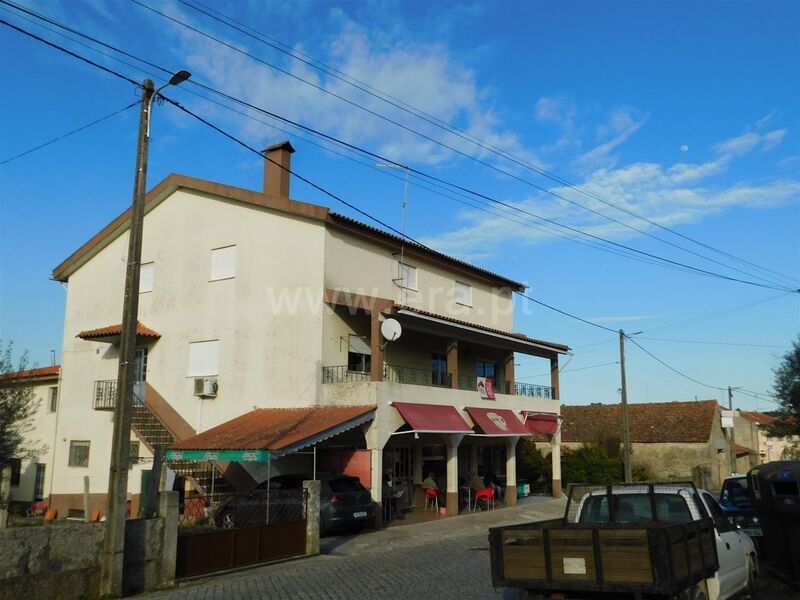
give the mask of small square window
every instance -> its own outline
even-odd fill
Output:
[[[139,294],[143,293],[152,292],[154,288],[154,262],[149,262],[147,263],[142,263],[140,267]]]
[[[456,303],[466,306],[472,306],[472,289],[470,285],[460,282],[456,282],[455,287],[454,294]]]
[[[211,250],[211,273],[210,280],[213,281],[232,278],[236,275],[236,246],[233,245]]]
[[[90,441],[71,441],[70,445],[68,462],[68,466],[73,467],[88,467],[89,463]]]
[[[417,268],[404,263],[398,263],[398,277],[396,281],[400,287],[408,289],[417,290]]]
[[[211,376],[218,375],[219,349],[219,340],[211,340],[207,341],[191,342],[189,345],[189,361],[188,376],[192,377]]]
[[[58,387],[54,386],[54,387],[49,388],[49,397],[48,402],[49,412],[53,413],[57,411],[58,403]]]

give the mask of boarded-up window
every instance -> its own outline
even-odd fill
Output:
[[[472,306],[472,288],[467,284],[460,282],[455,282],[455,301],[459,304],[467,306]]]
[[[209,340],[211,341],[190,342],[188,376],[209,376],[218,375],[219,351],[219,340]]]
[[[224,247],[211,250],[211,273],[210,280],[213,281],[235,277],[236,271],[236,246],[232,245]]]
[[[89,463],[90,441],[76,441],[72,440],[70,443],[68,462],[69,467],[88,467]]]
[[[140,264],[140,270],[139,293],[143,293],[152,292],[154,288],[154,263],[151,262]]]

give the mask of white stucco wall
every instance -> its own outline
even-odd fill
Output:
[[[202,431],[257,407],[315,404],[320,383],[323,225],[319,222],[179,190],[148,213],[145,217],[142,262],[155,262],[154,291],[139,295],[139,322],[160,333],[162,338],[145,343],[148,348],[147,382],[193,427]],[[59,424],[59,437],[67,449],[69,439],[92,439],[92,452],[89,469],[67,468],[67,452],[58,452],[56,469],[61,473],[53,487],[59,493],[80,493],[84,473],[107,482],[112,413],[92,410],[94,380],[116,379],[119,346],[76,339],[78,332],[121,322],[127,232],[120,236],[69,277],[64,337],[62,403],[66,410]],[[219,340],[218,397],[201,400],[193,395],[194,378],[188,376],[190,341]],[[236,277],[210,282],[211,249],[236,244]],[[130,492],[138,492],[138,474],[132,474]],[[96,492],[106,491],[104,482]]]
[[[45,465],[45,476],[42,496],[47,497],[53,468],[53,450],[55,443],[57,412],[50,411],[50,389],[58,387],[58,378],[45,381],[38,381],[33,384],[34,401],[39,405],[30,422],[30,430],[25,433],[26,449],[34,450],[34,455],[21,460],[20,477],[19,486],[11,486],[10,497],[11,502],[31,502],[36,499],[35,494],[36,467],[37,463]]]
[[[343,289],[369,296],[390,299],[397,303],[470,322],[506,331],[513,331],[513,300],[511,290],[497,288],[483,279],[456,269],[447,269],[410,252],[404,256],[404,262],[417,268],[417,291],[400,288],[393,280],[398,279],[398,265],[399,255],[396,251],[359,237],[330,228],[326,231],[325,252],[325,283],[327,288],[336,290]],[[472,307],[464,306],[454,302],[455,281],[469,284],[472,288]]]

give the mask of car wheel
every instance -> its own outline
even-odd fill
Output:
[[[707,600],[706,594],[703,590],[699,585],[695,585],[695,586],[689,589],[685,590],[672,598],[672,600]]]

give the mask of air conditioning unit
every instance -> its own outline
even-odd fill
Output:
[[[217,379],[212,377],[207,377],[205,378],[195,378],[194,383],[194,395],[200,397],[216,397],[218,388]]]

